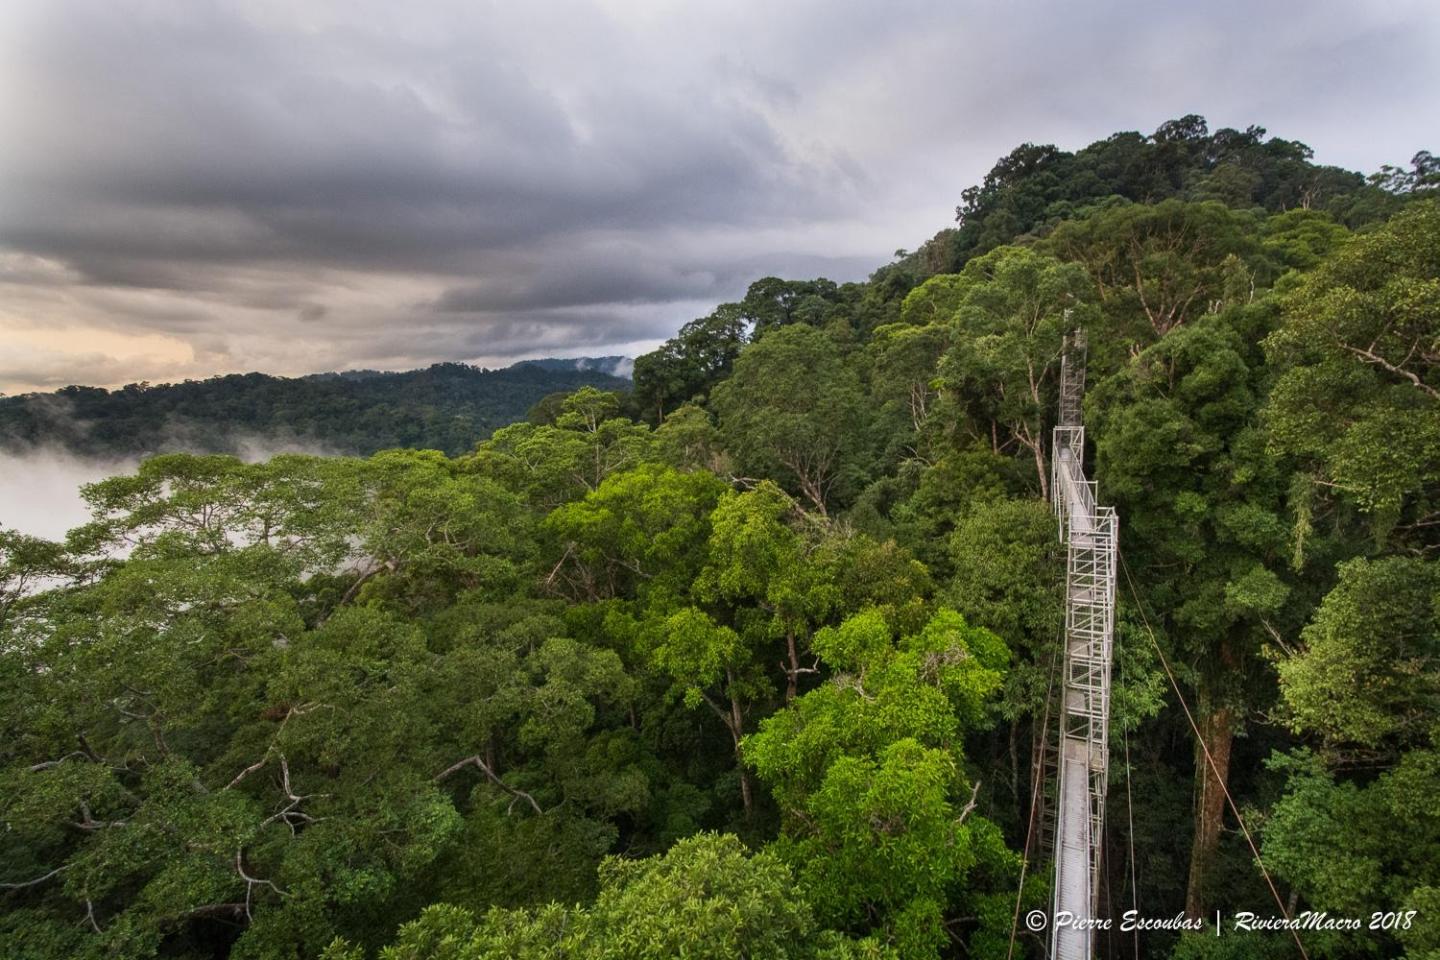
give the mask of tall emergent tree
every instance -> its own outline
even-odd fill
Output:
[[[1137,586],[1174,658],[1186,664],[1192,675],[1199,738],[1194,747],[1195,818],[1185,907],[1189,916],[1205,916],[1213,893],[1213,869],[1222,830],[1234,737],[1242,730],[1250,705],[1263,700],[1264,680],[1260,648],[1279,631],[1296,628],[1296,598],[1286,576],[1290,532],[1284,520],[1286,478],[1267,451],[1258,418],[1266,372],[1253,327],[1266,324],[1274,308],[1261,304],[1210,314],[1169,333],[1095,391],[1097,478],[1125,519],[1120,550],[1139,575]]]
[[[753,476],[782,478],[786,487],[803,498],[822,516],[855,485],[863,469],[863,458],[870,445],[869,426],[859,377],[832,337],[806,324],[779,328],[757,340],[737,360],[733,375],[715,389],[712,403],[720,418],[721,432],[741,471]]]

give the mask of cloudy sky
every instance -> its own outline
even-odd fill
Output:
[[[407,368],[447,359],[498,365],[523,356],[639,353],[765,274],[856,279],[950,223],[960,192],[1020,141],[1078,147],[1117,130],[1152,130],[1165,119],[1197,111],[1217,127],[1256,124],[1313,146],[1317,160],[1367,171],[1440,145],[1440,5],[1428,0],[1188,2],[729,0],[714,3],[631,0],[399,2],[392,0],[4,0],[0,23],[0,391],[173,379],[255,369],[284,374],[360,367]]]

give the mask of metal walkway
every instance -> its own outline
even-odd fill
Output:
[[[1065,914],[1081,923],[1062,926],[1052,921],[1051,960],[1089,960],[1094,952],[1092,931],[1078,928],[1098,914],[1108,756],[1108,725],[1115,597],[1118,518],[1113,508],[1098,506],[1095,483],[1084,474],[1084,429],[1080,420],[1085,378],[1085,338],[1079,329],[1066,341],[1061,368],[1059,424],[1053,431],[1051,493],[1062,542],[1067,546],[1066,612],[1057,760],[1058,766],[1054,854],[1055,872],[1052,918]]]

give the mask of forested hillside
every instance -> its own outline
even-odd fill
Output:
[[[586,958],[738,957],[902,958],[1043,956],[1043,941],[1016,918],[1049,904],[1049,869],[1025,858],[1041,723],[1061,632],[1063,563],[1046,494],[1061,338],[1082,325],[1091,345],[1085,419],[1101,495],[1123,518],[1105,901],[1150,917],[1321,910],[1349,918],[1394,911],[1383,930],[1296,932],[1310,958],[1440,956],[1440,208],[1430,156],[1371,178],[1312,165],[1304,146],[1183,118],[1148,136],[1121,134],[1076,153],[1022,146],[963,198],[959,225],[857,284],[765,279],[636,362],[632,394],[583,387],[458,454],[396,449],[369,458],[162,456],[85,490],[95,518],[60,545],[0,532],[0,818],[0,954],[7,957]],[[1114,933],[1100,940],[1105,957],[1263,958],[1298,955],[1289,932],[1235,933]],[[1225,795],[1258,844],[1263,874]]]
[[[451,363],[400,373],[359,371],[286,378],[254,373],[169,384],[134,383],[116,390],[71,385],[53,393],[0,397],[0,449],[20,450],[43,445],[89,456],[122,456],[177,451],[233,454],[257,442],[303,444],[333,452],[366,455],[392,447],[436,449],[458,456],[497,428],[523,419],[529,409],[547,395],[572,391],[586,385],[613,390],[628,389],[628,381],[605,372],[624,358],[608,357],[584,366],[574,360],[525,362],[498,371]]]

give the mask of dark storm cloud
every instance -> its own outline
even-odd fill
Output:
[[[649,256],[647,251],[621,247],[613,247],[571,259],[558,258],[498,276],[486,282],[446,289],[432,305],[439,313],[518,311],[591,305],[656,304],[688,300],[715,301],[734,292],[768,271],[788,276],[859,276],[876,266],[875,258],[843,258],[784,254],[760,259],[741,257],[721,261],[705,260],[666,262]]]
[[[110,371],[120,380],[258,367],[278,371],[642,348],[767,273],[855,279],[946,224],[960,192],[1020,140],[1052,141],[1073,148],[1118,129],[1147,130],[1183,112],[1206,112],[1214,125],[1259,123],[1315,145],[1319,160],[1367,168],[1406,159],[1436,128],[1436,12],[1421,2],[1368,6],[1294,0],[1272,4],[834,2],[674,4],[659,0],[492,4],[455,0],[407,5],[365,0],[18,0],[0,12],[0,334],[24,343],[30,361],[8,363],[1,386],[62,379],[68,351],[78,380]]]
[[[611,270],[603,263],[562,264],[559,269],[542,268],[524,276],[501,276],[485,284],[447,289],[433,305],[439,313],[463,313],[522,310],[595,304],[625,304],[665,302],[683,299],[699,299],[716,294],[716,275],[703,271],[676,271],[663,266],[643,264],[632,270]]]
[[[727,224],[822,215],[829,195],[827,170],[788,157],[766,120],[719,89],[665,93],[664,77],[609,91],[585,91],[572,116],[539,82],[503,35],[476,33],[422,45],[350,34],[313,38],[256,27],[244,17],[209,4],[178,5],[159,15],[152,4],[100,3],[35,17],[29,66],[57,110],[36,110],[8,165],[20,186],[7,212],[6,237],[16,246],[89,264],[107,282],[104,263],[146,257],[205,262],[298,257],[335,266],[459,268],[478,252],[549,240],[578,228],[643,229],[678,223]]]

